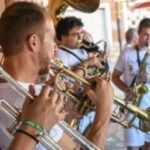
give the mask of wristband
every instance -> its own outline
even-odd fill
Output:
[[[40,124],[39,125],[36,121],[32,120],[28,119],[30,120],[25,120],[21,123],[27,125],[33,128],[38,130],[38,134],[41,136],[45,135],[46,133],[45,127],[44,129]]]

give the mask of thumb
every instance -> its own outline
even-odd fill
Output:
[[[34,96],[35,94],[35,90],[33,85],[30,85],[29,88],[29,93]]]
[[[33,85],[29,85],[29,92],[33,97],[35,94],[35,90]],[[25,99],[31,103],[33,100],[30,98],[28,97]]]

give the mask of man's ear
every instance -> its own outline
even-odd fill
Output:
[[[35,34],[33,34],[29,36],[28,39],[27,44],[28,42],[28,47],[31,51],[36,52],[38,49],[39,51],[40,41],[39,36]]]

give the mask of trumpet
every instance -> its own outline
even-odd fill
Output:
[[[80,144],[81,148],[88,150],[100,150],[100,148],[99,148],[83,136],[78,132],[72,129],[68,124],[63,121],[60,121],[57,125],[70,136],[74,139]],[[21,121],[20,116],[21,116],[19,111],[5,101],[3,100],[1,100],[0,103],[0,108],[6,112],[14,121],[14,122],[9,128],[9,132],[10,130],[13,134],[14,131],[17,127],[20,121]],[[20,94],[25,97],[28,97],[33,100],[33,96],[25,89],[18,83],[6,72],[0,67],[0,77],[4,79]],[[39,141],[40,142],[48,149],[53,150],[62,150],[60,146],[57,144],[46,134],[47,135],[42,136]]]
[[[132,113],[137,117],[140,118],[140,122],[139,127],[137,127],[133,124],[130,124],[132,123],[126,121],[125,119],[121,120],[118,117],[118,115],[112,114],[111,119],[116,122],[117,122],[127,128],[132,126],[138,128],[143,131],[146,132],[150,132],[150,109],[148,108],[147,110],[143,110],[136,106],[134,106],[134,105],[124,101],[119,98],[115,96],[114,97],[114,102],[127,110]],[[51,62],[62,74],[62,72],[67,75],[87,85],[92,87],[92,84],[88,81],[82,77],[81,77],[78,75],[74,73],[70,70],[64,66],[63,65],[58,59],[56,59]],[[137,87],[136,91],[140,91],[140,87]],[[88,108],[85,104],[85,106],[82,106],[87,108],[89,109],[89,106]]]
[[[10,133],[14,133],[16,129],[17,125],[18,127],[21,121],[20,116],[20,112],[6,101],[7,100],[1,99],[0,100],[0,109],[4,111],[9,117],[13,119],[14,122],[13,123],[8,129],[8,130]],[[47,134],[43,136],[39,139],[39,142],[45,146],[45,148],[47,148],[49,150],[62,150],[61,147],[59,147]]]

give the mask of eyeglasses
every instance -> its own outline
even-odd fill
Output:
[[[68,36],[72,36],[77,37],[83,36],[85,34],[82,32],[76,32],[72,33],[69,33]]]

